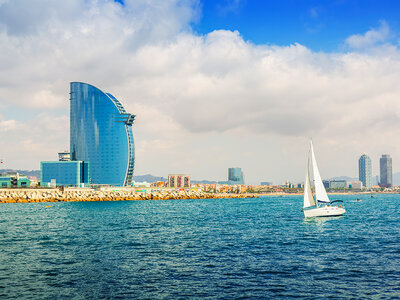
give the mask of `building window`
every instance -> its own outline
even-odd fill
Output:
[[[2,182],[2,187],[7,187],[8,186],[7,182]]]

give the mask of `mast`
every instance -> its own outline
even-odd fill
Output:
[[[315,188],[316,198],[317,203],[320,202],[328,203],[330,202],[329,198],[327,194],[320,175],[317,164],[313,148],[313,144],[311,139],[310,143],[310,147],[312,163],[313,175],[314,184]]]

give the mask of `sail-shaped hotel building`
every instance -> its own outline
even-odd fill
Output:
[[[80,82],[70,82],[70,142],[71,160],[89,162],[90,174],[90,183],[95,184],[102,184],[118,186],[131,186],[135,160],[132,126],[135,115],[126,112],[121,103],[113,96],[89,84]]]

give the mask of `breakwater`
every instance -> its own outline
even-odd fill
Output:
[[[190,199],[235,198],[252,198],[257,196],[249,194],[226,194],[206,193],[202,191],[184,190],[161,190],[141,192],[137,192],[133,190],[105,190],[83,189],[67,189],[63,190],[55,189],[0,189],[0,203],[20,203],[43,202],[83,201],[113,201],[136,200],[167,200]]]

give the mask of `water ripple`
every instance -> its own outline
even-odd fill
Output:
[[[321,298],[391,299],[400,297],[400,222],[399,197],[395,195],[362,196],[359,203],[351,195],[343,197],[348,213],[342,217],[305,220],[301,213],[302,198],[298,196],[282,197],[267,197],[259,199],[231,199],[209,200],[54,203],[51,209],[44,209],[45,203],[27,204],[2,204],[0,212],[0,298],[37,299],[71,298],[80,299],[118,299],[135,298],[156,299],[167,298],[172,299],[201,298],[209,299],[288,298],[314,299]]]

